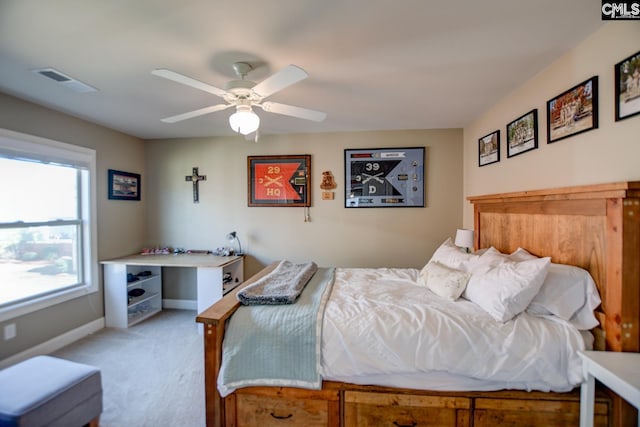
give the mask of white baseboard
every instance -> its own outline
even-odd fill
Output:
[[[61,348],[95,332],[105,327],[105,319],[103,317],[83,325],[26,350],[14,355],[0,361],[0,369],[4,368],[29,358],[39,355],[49,354]]]
[[[192,310],[197,310],[197,301],[193,300],[189,300],[167,299],[162,299],[162,307],[169,309]]]

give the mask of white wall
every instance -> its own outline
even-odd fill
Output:
[[[258,143],[248,142],[242,137],[229,137],[181,140],[148,141],[145,146],[146,166],[149,185],[149,243],[196,249],[210,249],[229,244],[224,237],[231,230],[237,231],[248,257],[245,274],[253,274],[266,264],[279,259],[298,261],[312,260],[323,266],[359,266],[422,267],[435,249],[447,236],[452,236],[462,220],[461,200],[462,196],[462,137],[460,129],[338,133],[265,136]],[[344,148],[416,147],[426,147],[426,208],[385,208],[345,209],[344,204]],[[312,154],[312,204],[309,223],[304,221],[304,209],[299,207],[247,207],[247,155],[277,155]],[[321,200],[320,186],[322,171],[331,170],[337,183],[334,200]],[[201,174],[207,175],[207,180],[200,183],[200,204],[192,203],[192,184],[184,180],[194,166],[198,166]]]
[[[464,197],[494,193],[621,181],[640,180],[640,116],[635,116],[615,123],[614,102],[614,65],[640,50],[640,23],[614,21],[607,24],[553,64],[502,100],[476,120],[464,128]],[[599,76],[599,128],[549,144],[546,139],[546,101],[595,75]],[[539,148],[510,158],[506,158],[506,124],[534,108],[538,108],[539,132]],[[478,168],[478,139],[497,129],[501,129],[501,158],[500,162]],[[472,207],[465,199],[464,204],[464,227],[473,227]]]

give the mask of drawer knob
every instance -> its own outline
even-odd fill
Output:
[[[277,415],[272,412],[270,414],[273,418],[278,419],[287,419],[292,417],[293,415],[291,413],[285,416],[281,416]]]
[[[414,422],[410,424],[401,424],[396,421],[394,421],[393,424],[398,427],[416,427],[418,423]]]

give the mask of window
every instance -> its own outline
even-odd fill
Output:
[[[95,213],[95,151],[90,149],[0,129],[0,321],[68,300],[97,290],[96,234]]]

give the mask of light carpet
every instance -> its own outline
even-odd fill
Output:
[[[205,427],[203,345],[202,335],[198,333],[195,311],[179,310],[165,310],[128,329],[106,328],[61,349],[51,355],[95,366],[101,369],[103,390],[103,410],[100,420],[100,427],[158,426]]]

